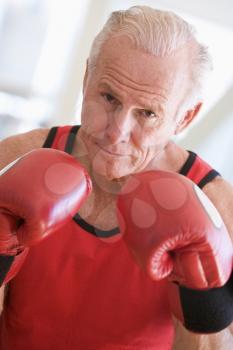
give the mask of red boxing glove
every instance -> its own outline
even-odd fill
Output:
[[[27,248],[37,243],[59,228],[74,216],[90,192],[92,187],[90,179],[84,168],[80,165],[76,159],[64,152],[52,149],[38,149],[28,153],[10,164],[0,172],[0,282],[6,283],[17,273],[23,262],[27,252]]]
[[[124,186],[117,202],[120,226],[125,242],[139,264],[153,280],[159,280],[164,278],[177,283],[169,283],[169,295],[173,312],[183,323],[189,329],[195,332],[207,333],[216,332],[230,324],[233,319],[233,301],[232,278],[230,278],[232,272],[233,254],[232,243],[226,228],[217,210],[207,197],[193,182],[181,175],[175,173],[160,171],[151,171],[131,176]]]

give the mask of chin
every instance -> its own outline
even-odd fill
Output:
[[[112,162],[110,163],[101,159],[97,157],[93,160],[92,164],[92,168],[95,173],[105,178],[109,181],[119,181],[123,178],[133,172],[131,171],[130,173],[130,169],[126,168],[122,163],[123,162]]]
[[[97,167],[93,167],[94,172],[99,175],[107,179],[108,181],[119,180],[127,175],[127,173],[119,171],[119,169],[107,169],[104,167],[99,166]]]

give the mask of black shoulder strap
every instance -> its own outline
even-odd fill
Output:
[[[214,169],[212,169],[206,176],[202,178],[202,179],[198,184],[199,187],[202,188],[208,183],[214,179],[215,177],[220,176],[222,175],[217,171]]]
[[[56,136],[56,135],[58,128],[59,127],[55,126],[51,128],[45,141],[42,147],[45,148],[51,148],[51,147]]]
[[[188,151],[189,155],[187,159],[182,167],[179,172],[180,174],[188,177],[193,181],[201,188],[203,188],[207,183],[211,181],[216,177],[221,175],[219,172],[212,168],[209,164],[204,161],[195,153],[191,151]]]
[[[187,159],[183,165],[179,172],[180,174],[186,176],[193,165],[197,156],[196,153],[192,152],[193,151],[188,151],[189,155]]]
[[[67,153],[71,154],[74,144],[76,135],[80,127],[80,125],[75,125],[71,127],[65,144],[64,151]],[[51,148],[54,142],[58,132],[59,127],[57,126],[55,126],[51,128],[45,141],[42,147],[45,148]]]
[[[76,125],[72,127],[69,133],[69,135],[67,139],[64,151],[70,154],[71,154],[75,140],[76,135],[80,127],[80,125]]]

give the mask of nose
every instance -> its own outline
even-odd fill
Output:
[[[108,125],[106,131],[106,135],[109,140],[112,144],[116,144],[122,142],[129,142],[130,136],[132,132],[133,128],[133,119],[130,111],[122,108],[119,108],[110,115],[108,119]]]

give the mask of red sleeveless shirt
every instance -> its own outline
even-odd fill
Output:
[[[23,267],[18,274],[9,284],[9,288],[0,322],[0,350],[118,350],[170,350],[172,346],[174,331],[166,293],[166,282],[152,282],[137,266],[132,259],[120,235],[118,228],[108,231],[99,230],[87,223],[77,214],[67,225],[30,250]],[[219,174],[190,151],[190,155],[180,172],[201,186]],[[66,127],[52,128],[43,147],[51,147],[71,152],[78,127]]]

